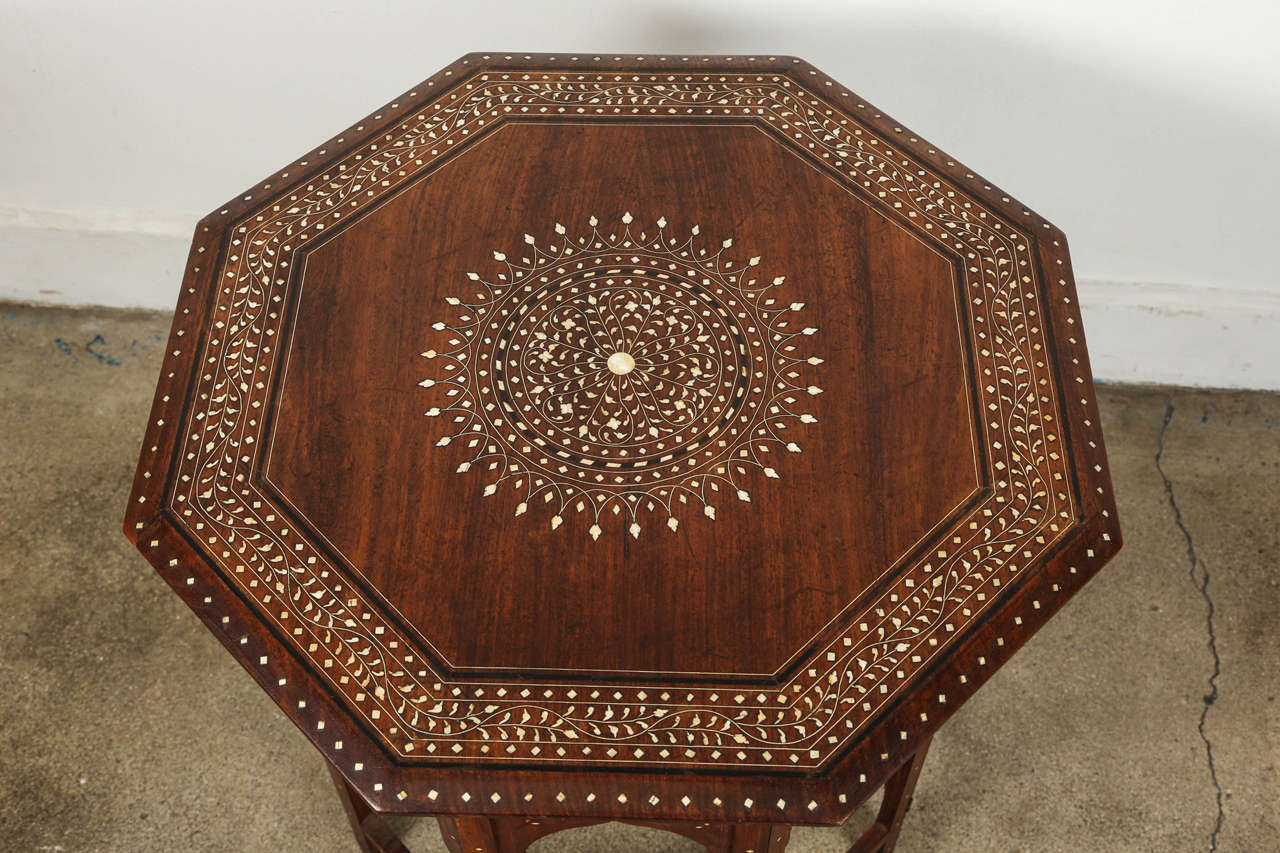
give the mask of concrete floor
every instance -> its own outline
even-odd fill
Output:
[[[1110,386],[1100,394],[1126,545],[1122,553],[955,716],[937,736],[899,847],[901,851],[1280,851],[1280,479],[1280,395]],[[119,527],[169,320],[157,314],[35,309],[0,305],[0,776],[0,849],[7,851],[279,850],[354,851],[321,758],[124,540]],[[538,850],[688,850],[675,836],[612,825],[549,837]],[[842,851],[872,815],[866,806],[842,829],[797,829],[791,850]],[[414,851],[444,850],[432,823],[420,822],[409,830]]]

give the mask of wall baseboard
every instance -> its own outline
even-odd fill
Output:
[[[130,214],[92,214],[0,208],[0,299],[80,306],[92,305],[173,310],[197,217],[164,218]]]
[[[1280,390],[1280,292],[1187,285],[1080,280],[1079,293],[1094,374],[1100,381]],[[118,215],[102,217],[0,208],[0,299],[36,303],[172,310],[196,219]]]
[[[1211,387],[1280,390],[1280,293],[1240,288],[1081,280],[1078,289],[1093,372],[1099,380]]]

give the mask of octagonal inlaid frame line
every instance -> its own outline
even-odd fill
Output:
[[[310,255],[340,236],[344,231],[425,181],[437,177],[442,169],[511,124],[568,124],[557,120],[518,119],[495,125],[453,151],[448,159],[412,178],[364,210],[360,217],[352,217],[297,252],[283,301],[286,352],[276,363],[264,408],[267,433],[267,459],[252,466],[248,479],[271,500],[274,512],[291,517],[295,527],[304,527],[327,548],[330,562],[347,568],[348,579],[358,584],[366,595],[378,601],[384,614],[402,633],[413,637],[432,659],[437,672],[450,679],[517,678],[523,673],[538,672],[550,679],[589,682],[643,682],[659,676],[673,684],[731,683],[746,686],[775,687],[792,677],[811,648],[829,632],[840,629],[863,600],[876,597],[901,566],[910,562],[954,524],[954,520],[988,495],[991,485],[980,427],[972,421],[977,379],[967,311],[958,270],[962,262],[947,246],[934,245],[899,221],[893,223],[948,264],[959,356],[965,381],[966,412],[977,485],[887,565],[867,588],[843,605],[773,671],[766,673],[620,670],[568,671],[550,667],[457,665],[391,603],[353,560],[325,535],[269,476],[270,458],[275,436],[275,412],[287,378],[296,326],[296,314],[305,290],[305,267]],[[683,118],[664,122],[612,120],[610,124],[657,126],[733,126],[755,129],[796,159],[801,164],[816,171],[873,215],[894,221],[871,200],[795,152],[787,141],[753,122],[712,124]]]
[[[238,460],[235,454],[240,452],[241,442],[245,445],[255,442],[255,436],[245,431],[236,432],[241,427],[233,420],[228,422],[225,418],[215,434],[222,443],[215,448],[213,440],[203,446],[204,464],[197,461],[197,469],[204,472],[188,479],[194,480],[193,492],[175,495],[175,502],[182,503],[188,496],[202,500],[216,500],[221,505],[207,504],[207,509],[201,511],[204,522],[196,521],[197,527],[202,527],[204,523],[220,524],[229,538],[224,544],[224,556],[229,555],[238,534],[240,535],[239,553],[244,554],[246,549],[243,547],[244,540],[264,540],[261,547],[267,549],[263,554],[253,553],[245,560],[258,566],[257,572],[276,571],[267,564],[281,561],[284,553],[293,553],[287,550],[285,540],[295,532],[284,527],[273,530],[265,526],[276,522],[276,518],[273,513],[264,513],[260,518],[255,514],[263,507],[261,499],[246,491],[238,498],[219,481],[219,472],[228,467],[228,477],[239,483],[244,475],[235,475],[237,462],[250,458],[243,454]],[[733,753],[744,766],[753,766],[752,758],[762,758],[766,764],[773,761],[774,754],[770,747],[778,749],[795,765],[807,760],[821,760],[823,750],[810,747],[805,752],[805,743],[797,743],[797,740],[791,736],[790,729],[799,729],[801,732],[800,742],[812,737],[829,726],[832,710],[823,707],[822,710],[828,718],[825,722],[821,718],[810,717],[803,726],[799,725],[786,726],[788,733],[784,735],[782,725],[786,708],[765,710],[765,704],[755,710],[758,717],[775,719],[774,729],[756,727],[756,731],[763,733],[758,745],[745,746],[751,740],[746,736],[740,722],[738,724],[730,720],[744,720],[743,714],[727,708],[727,712],[713,712],[710,707],[698,702],[697,694],[689,692],[685,700],[697,703],[689,711],[672,712],[678,716],[671,717],[666,710],[655,708],[647,718],[641,722],[622,726],[622,741],[653,737],[654,730],[671,731],[671,724],[679,727],[675,730],[683,731],[688,722],[683,722],[679,714],[688,714],[686,719],[695,723],[704,717],[716,721],[717,730],[722,720],[726,728],[711,736],[711,748],[706,752],[717,762],[723,753],[720,747],[735,748]],[[378,650],[374,658],[378,670],[367,670],[363,664],[356,665],[355,671],[338,676],[344,686],[354,679],[361,688],[371,683],[370,679],[387,677],[387,667],[401,665],[387,663],[392,653],[400,656],[401,663],[411,667],[419,663],[414,655],[400,651],[401,639],[390,640],[384,645],[377,638],[385,632],[386,625],[372,625],[372,634],[360,630],[363,622],[368,622],[373,614],[357,599],[343,601],[348,591],[337,580],[328,584],[330,568],[320,567],[315,575],[306,576],[307,568],[297,582],[305,586],[311,585],[320,591],[307,593],[314,599],[323,596],[327,607],[335,609],[330,613],[326,608],[322,617],[318,612],[315,617],[321,619],[328,627],[295,628],[296,635],[306,632],[312,637],[310,649],[315,651],[319,645],[325,643],[328,657],[324,657],[324,667],[332,667],[335,655],[346,654],[340,651],[349,642],[355,641],[370,650]],[[285,283],[285,278],[277,278],[273,283],[271,277],[277,268],[286,264],[283,253],[288,251],[289,243],[280,245],[281,233],[290,239],[294,237],[293,226],[296,224],[299,229],[307,229],[309,223],[318,231],[328,224],[320,221],[311,222],[310,217],[323,215],[325,206],[332,206],[332,201],[323,201],[329,195],[324,189],[316,190],[313,186],[307,190],[314,193],[311,204],[314,206],[309,214],[306,204],[295,205],[278,217],[275,227],[278,229],[273,239],[281,251],[281,258],[268,263],[261,255],[255,256],[250,249],[242,250],[248,252],[248,262],[258,257],[263,270],[271,271],[260,273],[243,272],[237,277],[229,265],[225,275],[238,285],[237,294],[250,294],[239,300],[230,297],[228,307],[247,306],[251,311],[267,301],[279,302],[280,296],[270,296],[270,287]],[[210,376],[212,394],[215,403],[235,395],[238,386],[241,392],[248,393],[249,388],[261,389],[263,386],[260,380],[250,385],[245,378],[256,378],[255,374],[260,369],[257,359],[248,350],[258,348],[265,354],[270,348],[264,342],[279,329],[262,323],[263,328],[256,328],[253,323],[262,319],[259,314],[232,320],[228,335],[247,330],[258,333],[257,343],[251,335],[244,335],[234,343],[234,352],[228,343],[228,354],[220,364],[224,364],[225,375],[217,382]],[[484,706],[484,715],[505,732],[505,727],[514,726],[513,730],[522,741],[525,735],[521,733],[529,730],[514,721],[511,712],[502,711],[502,704],[484,698],[486,687],[473,687],[469,697],[463,697],[463,692],[458,686],[450,690],[446,686],[438,698],[430,699],[430,692],[413,702],[433,701],[432,714],[428,714],[419,738],[425,738],[425,752],[435,752],[438,736],[426,733],[437,732],[452,735],[454,723],[443,721],[438,723],[433,714],[443,707],[444,702],[449,702],[455,713],[464,715],[456,719],[457,725],[467,728],[474,722],[477,707]],[[588,95],[604,92],[608,103],[608,93],[616,88],[618,90],[618,100],[613,103],[625,103],[627,92],[635,90],[624,84],[619,86],[616,78],[610,82],[608,75],[592,78],[586,75],[577,75],[576,79],[569,80],[573,76],[558,73],[543,74],[540,84],[528,86],[516,83],[513,90],[536,102],[540,97],[544,99],[544,111],[557,104],[557,111],[562,112],[565,107],[556,99],[557,96],[582,97],[584,91]],[[878,684],[882,695],[889,693],[884,680],[889,677],[885,664],[889,663],[889,670],[897,668],[899,660],[893,656],[907,651],[912,644],[902,638],[920,639],[917,634],[921,629],[911,626],[903,633],[903,619],[888,615],[885,609],[877,609],[875,618],[880,620],[874,635],[883,639],[862,640],[864,644],[869,642],[870,658],[854,658],[864,673],[869,663],[875,663],[880,675],[871,675],[872,684]],[[784,78],[761,76],[737,89],[749,101],[753,99],[759,112],[765,112],[758,106],[763,103],[768,109],[778,112],[783,129],[792,128],[797,118],[809,105],[796,106],[796,101],[806,96],[789,89],[792,84]],[[1004,351],[1004,356],[1017,365],[1030,363],[1031,366],[1017,368],[1006,366],[1004,369],[1014,375],[1012,380],[991,379],[993,383],[1008,382],[1018,397],[1005,398],[997,393],[996,385],[988,385],[987,394],[992,396],[987,408],[1000,413],[1007,401],[1010,406],[1020,401],[1034,400],[1039,392],[1035,390],[1036,360],[1017,347]],[[1034,301],[1034,282],[1030,276],[1022,275],[1023,281],[1001,279],[999,265],[1008,262],[1005,258],[998,262],[994,258],[975,256],[978,279],[972,286],[978,286],[978,281],[986,285],[985,272],[981,268],[984,262],[990,261],[993,265],[992,274],[996,282],[1003,282],[995,290],[997,299],[1012,300],[1018,307],[1010,309],[1007,303],[1001,315],[1007,319],[1012,314],[1021,318],[1023,300]],[[864,132],[855,126],[845,140],[846,147],[834,149],[839,155],[837,165],[845,167],[845,159],[856,160],[860,158],[872,174],[880,173],[877,185],[884,186],[880,182],[885,174],[897,173],[897,167],[888,158],[898,156],[891,149],[885,149],[884,154],[879,151],[861,148],[861,141],[855,138]],[[942,624],[943,607],[948,599],[963,611],[966,618],[971,615],[971,607],[961,607],[975,594],[977,603],[986,601],[987,592],[974,593],[971,587],[961,584],[962,596],[946,595],[934,610],[931,593],[922,597],[921,592],[901,592],[915,607],[926,608],[934,615],[925,619],[930,633]],[[661,92],[665,87],[657,84],[658,75],[651,75],[649,81],[651,98],[661,101],[665,97],[671,98],[672,105],[682,103],[679,96],[686,96],[702,110],[702,105],[708,102],[699,100],[702,95],[724,95],[729,90],[705,79],[667,93]],[[967,215],[959,213],[957,218],[945,223],[953,232],[959,231],[973,239],[995,240],[1000,248],[994,249],[997,254],[1011,250],[1007,244],[1000,244],[1005,238],[996,233],[1000,229],[1000,222],[992,229],[985,224],[967,219]],[[553,727],[560,728],[563,737],[579,738],[575,731],[592,731],[598,737],[606,730],[584,717],[580,723],[559,717],[558,712],[548,710],[545,704],[534,706],[534,714],[541,713],[545,720],[548,713],[551,717]],[[407,700],[391,699],[392,705],[399,702],[395,712],[398,724],[389,731],[393,734],[402,725],[416,730],[422,717],[420,709],[408,707]],[[992,573],[1006,571],[1010,566],[1016,571],[1018,566],[993,559],[995,553],[989,544],[974,550],[975,559],[989,561],[985,569],[990,569]],[[492,92],[511,87],[505,84],[493,84],[497,89],[491,88],[486,74],[479,77],[485,111],[496,102]],[[976,576],[970,571],[971,565],[945,550],[938,550],[938,557],[944,560],[951,556],[952,560],[965,563],[966,577],[977,577],[980,583],[990,580],[998,588],[1000,581],[991,574],[984,576],[979,572]],[[684,757],[696,762],[699,750],[685,748],[683,750],[667,749],[659,745],[650,750],[665,761],[674,753],[682,753]],[[623,758],[624,750],[612,745],[608,738],[599,747],[609,762],[628,762],[631,758]],[[636,691],[633,699],[625,699],[622,691],[613,691],[612,700],[621,704],[629,716],[630,707],[627,702],[646,702],[645,691]],[[813,686],[821,706],[840,701],[840,693],[827,693],[826,688],[816,681]],[[365,177],[359,177],[361,166],[356,165],[355,178],[347,178],[347,186],[352,192],[359,192],[365,186],[354,181],[377,180],[377,174],[365,172]],[[908,189],[905,184],[896,191],[919,207],[920,199],[910,197],[912,191],[924,192],[926,196],[932,196],[938,204],[947,204],[938,194],[932,194],[929,190]],[[590,746],[585,746],[572,759],[569,759],[563,745],[554,747],[556,757],[547,760],[584,760],[590,754]],[[298,619],[311,619],[313,600],[301,597],[300,589],[288,598],[303,601],[302,608],[296,615]],[[1051,479],[1063,479],[1061,472],[1053,476],[1033,468],[1020,468],[1020,475],[1039,480],[1042,475]],[[834,120],[820,120],[820,128],[825,135],[821,137],[824,141],[836,138],[830,132],[841,132],[833,125]],[[1029,247],[1023,245],[1027,238],[1013,233],[1013,257],[1016,258],[1018,253],[1025,253]],[[292,573],[299,570],[292,568],[284,574],[275,576],[278,592],[284,593],[285,581],[293,582]],[[526,758],[538,757],[542,753],[539,734],[534,734]],[[414,690],[426,689],[424,684],[440,674],[431,672],[428,669],[419,670],[415,679],[425,679]],[[997,343],[1022,343],[1013,339],[1017,332],[1012,329],[996,335]],[[563,701],[577,708],[577,691],[574,688],[565,689]],[[478,745],[472,742],[472,748],[484,756],[490,749],[487,733]],[[249,236],[249,227],[241,225],[239,231],[251,245],[260,244],[268,238],[259,241]],[[356,703],[371,698],[367,691],[354,688],[353,698]],[[253,294],[259,286],[255,277],[261,275],[264,291],[259,298],[263,303],[255,303]],[[1026,445],[1025,452],[1044,453],[1038,439]],[[636,761],[644,757],[646,751],[642,747],[626,748]],[[390,706],[381,703],[380,708],[373,708],[371,720],[381,719],[383,711],[390,710]],[[719,693],[709,691],[703,694],[702,703],[719,701]],[[290,610],[287,604],[278,612],[278,620],[282,623],[290,618]],[[264,607],[276,601],[274,593],[266,591],[261,598]],[[384,685],[378,684],[374,693],[378,699],[385,699],[395,693],[384,693]],[[1047,462],[1051,458],[1060,462],[1060,457],[1040,455],[1037,459],[1046,466],[1045,471],[1054,467]],[[419,121],[425,122],[422,127],[432,127],[432,120],[425,118],[433,110],[424,108]],[[403,741],[402,750],[407,754],[415,750],[416,740]],[[469,131],[458,123],[461,119],[454,120],[452,131],[465,136]],[[1069,491],[1058,493],[1057,498],[1068,501],[1068,511],[1062,511],[1063,518],[1069,519]],[[499,698],[508,695],[506,686],[492,686],[493,691]],[[663,691],[658,696],[663,705],[670,704],[671,691]],[[1005,460],[995,463],[1002,470],[1016,458],[1006,453]],[[813,134],[818,133],[806,119],[805,129],[810,133],[809,147],[813,147]],[[513,685],[512,690],[523,700],[529,697],[528,689],[519,689]],[[343,189],[342,180],[321,179],[330,182],[327,188]],[[306,552],[307,542],[299,541],[293,544],[293,551]],[[455,739],[451,750],[456,754],[468,749]],[[734,694],[733,701],[741,706],[748,702],[744,694]],[[413,683],[415,678],[408,676],[404,669],[396,669],[396,676],[410,679],[406,683]],[[1041,490],[1041,498],[1053,498],[1052,486]],[[556,692],[549,685],[541,692],[549,700]],[[300,230],[296,236],[298,243],[310,236],[306,230]],[[387,166],[391,162],[402,162],[393,157],[381,166],[381,174],[387,174]],[[1011,523],[1019,523],[1025,519],[1016,511],[1010,518]],[[862,701],[863,709],[870,713],[876,702]],[[886,606],[898,605],[898,593],[891,595]],[[871,630],[867,622],[860,623],[859,630],[865,635]],[[314,553],[305,557],[309,567],[318,561]],[[435,125],[439,129],[450,127],[448,117]],[[836,650],[827,653],[828,663],[838,659]],[[778,700],[784,707],[791,701],[778,692]],[[239,573],[247,571],[244,563],[238,563],[233,571]],[[236,398],[236,413],[242,412],[245,403]],[[635,706],[637,716],[646,714],[645,705]],[[819,100],[809,102],[820,111],[826,106]],[[938,581],[946,580],[944,575],[937,575],[932,587],[938,590]],[[1044,522],[1056,532],[1060,526],[1052,520]],[[757,694],[756,701],[759,703],[768,701],[765,693]],[[674,733],[666,736],[673,746],[679,742]],[[1035,402],[1050,405],[1051,397],[1045,396]],[[723,113],[738,116],[737,109],[724,108]],[[1047,543],[1043,536],[1036,536],[1036,544],[1043,546]],[[896,669],[897,679],[906,680],[903,669]],[[431,154],[436,155],[442,143],[434,142],[424,144],[437,146]],[[440,110],[442,99],[432,102],[432,109]],[[905,583],[904,591],[915,588],[910,578]],[[600,690],[588,694],[593,701],[600,697]],[[807,674],[813,678],[817,678],[817,668],[811,668]],[[200,456],[200,451],[187,453],[190,460]],[[363,155],[356,154],[350,162],[358,164]],[[952,580],[958,583],[962,578],[951,570]],[[1024,423],[1028,423],[1029,410],[1021,413]],[[912,663],[922,662],[922,656],[912,655]],[[468,111],[475,116],[481,115],[480,109],[472,108]],[[852,684],[862,691],[859,675]],[[248,584],[252,587],[258,584],[258,579],[250,578]],[[930,637],[930,644],[937,648],[938,642],[935,637]],[[839,737],[828,738],[829,743],[839,744]],[[1004,545],[1006,552],[1017,548],[1013,544]],[[1025,556],[1029,559],[1033,556],[1030,548],[1025,549]],[[1015,491],[1011,496],[1016,502],[1022,495]],[[439,681],[432,689],[434,692],[443,689]],[[976,521],[969,524],[971,530],[979,530]],[[612,709],[605,711],[606,718],[615,716]],[[240,255],[232,256],[229,261],[242,261]],[[354,607],[360,612],[359,618],[355,618],[355,612],[347,608]],[[906,611],[905,605],[894,606],[892,609]],[[926,574],[931,571],[931,563],[923,567]],[[615,732],[613,740],[617,741],[616,726],[607,727]],[[377,143],[368,146],[371,152],[379,147]],[[382,186],[391,186],[392,181],[382,180]],[[509,755],[517,748],[514,745],[507,747]],[[576,84],[585,80],[589,81],[585,88]],[[369,197],[377,197],[373,189],[367,191]],[[222,498],[214,498],[214,491],[222,492]],[[945,623],[948,631],[954,631],[952,623]],[[358,207],[361,200],[352,200],[351,205]],[[1041,509],[1033,504],[1023,510]],[[191,510],[184,507],[182,515],[189,515]],[[917,618],[924,618],[922,609],[919,616],[911,618],[914,623]],[[730,731],[732,739],[728,740],[723,732]],[[400,177],[407,177],[406,169],[399,172]],[[516,701],[516,708],[526,704],[524,701]],[[749,105],[742,109],[750,114],[752,107]],[[915,216],[917,211],[909,210],[907,216]],[[894,206],[901,208],[903,202],[895,201]],[[450,94],[450,100],[456,100],[457,93]],[[1025,258],[1019,262],[1019,266],[1026,266]],[[1050,433],[1049,440],[1056,441],[1056,436]],[[1016,446],[1020,439],[1008,440]],[[1020,454],[1016,459],[1020,462],[1026,461]],[[480,728],[483,724],[470,726],[473,730]],[[277,318],[276,312],[270,312],[271,319]],[[465,88],[472,89],[475,86],[468,82]],[[334,218],[340,217],[340,211],[334,211]],[[998,429],[997,423],[990,423],[992,429]],[[337,166],[340,174],[347,167]],[[913,183],[914,179],[906,177],[906,183]],[[235,370],[239,374],[236,378],[230,374]],[[544,96],[539,86],[549,92]],[[985,332],[976,332],[980,337],[985,337]],[[1005,426],[1019,426],[1010,421]],[[999,444],[992,445],[994,449],[1002,449]],[[994,514],[984,508],[984,515]],[[848,120],[841,119],[840,124],[848,124]],[[872,139],[871,144],[878,145],[878,140]],[[257,429],[256,419],[250,425]],[[1003,503],[1004,497],[997,497],[997,501]],[[824,111],[827,116],[833,113],[828,109]],[[482,126],[486,120],[476,119]],[[243,523],[235,519],[243,515]],[[437,138],[433,131],[430,138],[433,140]],[[864,181],[864,185],[871,186],[871,181]],[[891,631],[888,628],[890,621],[894,625]],[[928,213],[930,206],[921,209]],[[1002,514],[1008,507],[999,508]],[[876,663],[884,655],[884,662]],[[694,112],[694,107],[687,108],[689,112]],[[1024,533],[1015,526],[1015,532]],[[845,645],[849,646],[849,639],[845,639]],[[964,239],[957,235],[956,239],[962,241]],[[604,700],[607,708],[610,700]],[[206,433],[212,428],[205,426]],[[464,97],[463,105],[469,103]],[[476,754],[468,752],[474,759]],[[707,109],[707,112],[714,112],[714,109]],[[985,219],[985,213],[978,214]],[[1005,291],[1012,289],[1012,295]],[[989,357],[990,351],[983,351]],[[191,434],[198,435],[198,429]],[[1038,522],[1032,526],[1038,529]],[[957,537],[957,544],[960,544],[960,537]],[[279,204],[273,209],[280,210]],[[889,638],[896,635],[898,640]],[[552,743],[557,737],[551,736]],[[1030,345],[1030,337],[1025,340]],[[510,732],[502,737],[510,737]],[[250,403],[251,406],[257,406],[257,403]],[[495,109],[492,114],[499,115]],[[932,227],[928,222],[925,227]],[[527,711],[520,712],[527,716]],[[591,86],[597,87],[593,92]],[[387,135],[389,141],[393,136]],[[200,506],[198,500],[194,505]],[[316,634],[319,630],[323,636]],[[598,103],[598,99],[590,102]],[[1025,291],[1020,288],[1027,286]],[[217,453],[210,455],[216,449]]]
[[[226,460],[222,459],[213,459],[215,460],[211,460],[211,464],[218,465],[223,465]],[[268,523],[273,523],[274,519],[274,517],[269,514],[267,515],[266,515],[264,520]],[[283,535],[287,535],[288,534],[288,530],[281,529],[279,533]],[[282,619],[287,616],[287,612],[286,614],[283,610],[282,613]],[[338,588],[335,588],[335,592],[340,592],[340,587],[336,587]],[[257,500],[253,501],[253,505],[257,506]],[[367,619],[367,612],[366,615],[361,617],[363,618],[361,619]],[[235,328],[233,324],[233,330],[236,330],[236,326]],[[946,556],[944,555],[943,555],[940,551],[940,556]],[[307,220],[303,219],[303,223],[307,222],[305,221]],[[221,511],[215,510],[213,511],[217,512]],[[237,358],[239,354],[240,353],[237,353]],[[424,674],[419,674],[422,675],[426,675]],[[225,385],[225,381],[224,379],[224,383]],[[393,646],[394,648],[394,644],[393,642]],[[248,441],[248,439],[245,440]],[[307,559],[310,560],[310,558]],[[208,519],[211,520],[213,519]],[[325,573],[320,573],[323,574]],[[270,597],[269,595],[268,598]]]

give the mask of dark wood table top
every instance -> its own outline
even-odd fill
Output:
[[[804,62],[787,57],[469,55],[220,208],[198,224],[124,529],[139,549],[353,786],[381,811],[829,823],[845,818],[1121,546],[1066,242],[1060,230]]]

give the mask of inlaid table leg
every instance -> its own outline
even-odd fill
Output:
[[[339,797],[342,803],[361,853],[410,853],[379,815],[371,809],[359,794],[351,787],[340,773],[330,765],[329,770]]]
[[[850,848],[849,853],[892,853],[901,829],[903,820],[911,805],[913,792],[932,737],[926,737],[912,756],[885,784],[882,803],[875,822]]]

